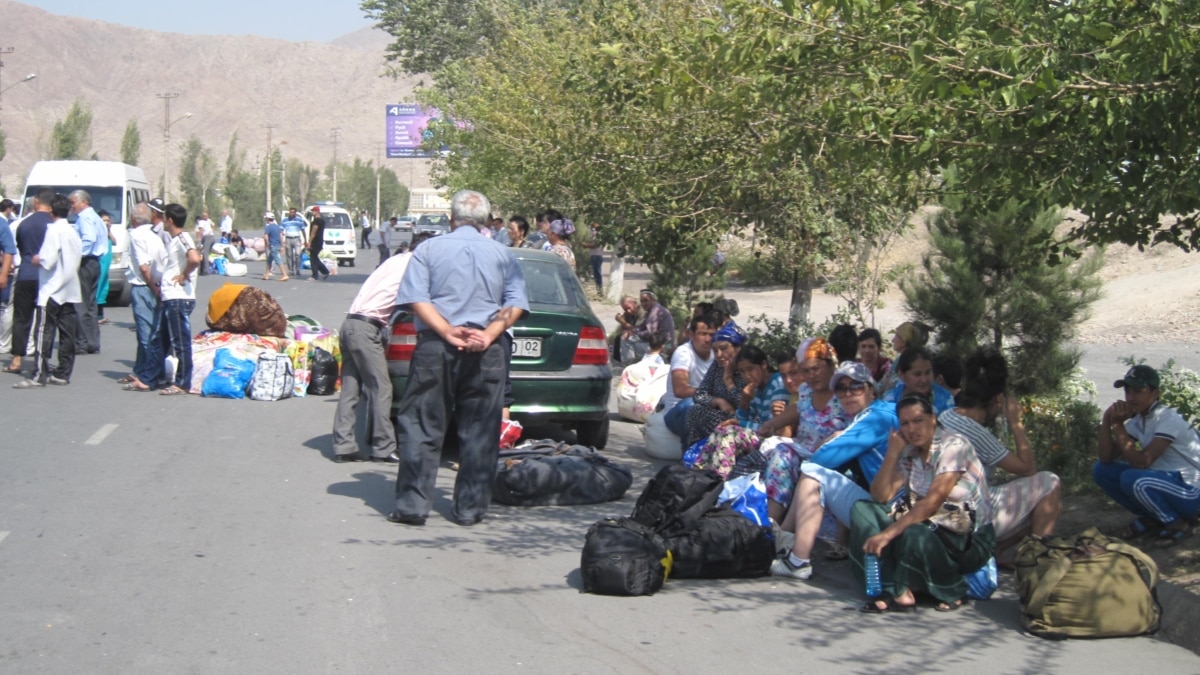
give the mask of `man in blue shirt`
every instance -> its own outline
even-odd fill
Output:
[[[283,253],[286,264],[286,272],[292,276],[299,276],[301,272],[301,253],[307,242],[307,224],[297,213],[297,208],[291,208],[287,216],[281,224],[284,236]]]
[[[35,261],[44,241],[47,228],[54,221],[50,207],[55,193],[48,188],[42,188],[36,193],[32,213],[20,221],[16,235],[16,245],[22,261],[18,269],[12,294],[13,312],[12,360],[5,370],[11,373],[22,373],[23,358],[27,355],[27,347],[33,323],[39,288],[39,267]]]
[[[100,270],[100,260],[107,251],[108,229],[91,204],[91,196],[84,190],[74,190],[68,197],[72,214],[76,216],[74,227],[82,242],[82,257],[78,274],[83,298],[80,307],[78,329],[75,354],[94,354],[100,352],[100,339],[97,288],[101,274],[107,274],[107,270]]]
[[[269,211],[264,216],[264,235],[267,247],[266,262],[266,271],[262,279],[270,280],[273,265],[278,265],[280,272],[280,281],[287,281],[290,277],[287,269],[282,261],[281,254],[284,228],[276,222],[274,213]]]
[[[498,453],[503,397],[511,340],[506,331],[529,311],[523,275],[511,250],[481,235],[488,222],[490,202],[480,193],[463,189],[451,201],[451,233],[427,241],[413,254],[398,292],[396,305],[414,313],[418,339],[396,419],[400,461],[396,487],[396,509],[388,518],[391,522],[423,526],[430,511],[444,437],[452,417],[457,426],[461,459],[454,490],[451,518],[464,527],[479,523],[489,506]]]
[[[13,257],[17,253],[15,241],[7,222],[0,222],[0,350],[6,351],[11,349],[11,323],[12,319],[11,304],[13,261]]]

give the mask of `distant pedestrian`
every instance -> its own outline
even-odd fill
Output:
[[[387,260],[391,253],[391,233],[397,229],[398,225],[398,218],[394,216],[389,219],[389,225],[386,227],[381,227],[375,238],[379,255],[379,261],[377,267],[382,265]]]
[[[307,245],[307,229],[304,221],[297,213],[297,209],[291,208],[287,216],[281,224],[284,232],[283,252],[288,274],[292,276],[301,276],[302,271],[301,262],[302,251]]]
[[[486,227],[491,205],[483,194],[463,189],[451,199],[451,233],[425,241],[411,257],[397,296],[397,304],[415,314],[418,336],[407,383],[396,417],[400,460],[396,489],[396,509],[388,518],[391,522],[423,526],[430,511],[444,437],[452,420],[456,424],[460,451],[460,467],[455,480],[451,520],[466,527],[480,522],[488,508],[496,469],[506,370],[512,342],[507,330],[528,312],[525,281],[513,251],[478,235],[480,228]]]
[[[360,248],[365,249],[369,249],[369,236],[373,229],[371,224],[371,220],[367,212],[364,210],[361,214],[361,219],[362,241]],[[396,220],[393,217],[393,222]]]
[[[166,208],[166,230],[172,236],[171,245],[167,250],[160,289],[160,302],[152,340],[158,347],[156,355],[174,356],[176,360],[174,378],[160,391],[160,395],[179,395],[188,393],[192,385],[192,337],[190,325],[190,316],[194,309],[196,300],[195,288],[197,272],[201,261],[199,252],[189,234],[183,230],[188,216],[186,209],[180,204],[168,204]]]
[[[589,250],[589,260],[593,274],[594,280],[598,291],[603,293],[602,275],[602,271],[605,249],[600,238],[600,223],[593,223],[589,231],[589,237],[585,245]]]
[[[214,226],[206,211],[200,218],[197,218],[195,225],[195,235],[194,239],[197,243],[199,247],[202,260],[199,272],[200,276],[209,274],[209,257],[213,246],[216,242],[216,237],[214,231]]]
[[[313,206],[312,211],[312,220],[308,232],[310,268],[312,273],[311,281],[315,281],[319,278],[328,279],[331,273],[320,258],[320,254],[323,249],[324,242],[325,220],[321,214],[318,206]]]
[[[97,210],[98,214],[105,227],[105,253],[100,260],[100,275],[96,293],[98,325],[105,325],[110,322],[105,316],[104,312],[110,290],[110,270],[113,260],[113,249],[114,241],[111,229],[111,216],[106,210]]]
[[[82,243],[82,257],[78,273],[82,296],[78,317],[77,354],[94,354],[100,352],[99,310],[96,298],[101,274],[107,275],[108,269],[101,269],[100,260],[108,252],[108,230],[103,221],[91,204],[91,196],[84,189],[72,191],[68,196],[71,211],[76,217],[74,227]]]
[[[79,278],[79,267],[82,256],[82,243],[78,234],[67,220],[71,206],[65,195],[54,195],[51,200],[53,222],[47,227],[42,246],[30,262],[38,267],[39,283],[34,325],[36,340],[36,353],[33,371],[29,378],[12,386],[19,389],[41,388],[46,384],[68,385],[72,376],[75,357],[77,322],[76,305],[83,300]],[[57,366],[52,368],[50,363],[56,337],[59,348]]]
[[[228,210],[223,210],[222,214],[222,219],[219,225],[219,232],[222,238],[227,242],[229,236],[233,230],[233,219]]]
[[[274,213],[269,211],[264,216],[264,236],[267,250],[266,257],[266,268],[263,279],[270,280],[273,266],[278,266],[280,273],[280,281],[287,281],[289,277],[288,271],[283,262],[281,255],[283,243],[283,227],[276,222]]]

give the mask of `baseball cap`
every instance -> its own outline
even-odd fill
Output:
[[[272,211],[267,211],[264,215],[264,219],[267,220],[273,220],[275,219],[275,215]]]
[[[158,198],[154,198],[149,201],[148,204],[151,209],[161,214],[165,212],[165,205],[162,199]]]
[[[830,386],[831,389],[836,389],[837,385],[841,379],[850,379],[854,381],[868,384],[873,386],[875,382],[868,368],[861,363],[854,361],[845,361],[838,366],[831,377]]]
[[[1140,364],[1132,367],[1127,371],[1123,378],[1114,382],[1114,388],[1120,388],[1131,387],[1137,389],[1144,388],[1159,389],[1160,385],[1160,380],[1159,375],[1155,369],[1145,364]]]
[[[311,211],[315,213],[319,213],[321,211],[320,210],[319,206],[313,206],[311,210]]]

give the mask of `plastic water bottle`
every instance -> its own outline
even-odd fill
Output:
[[[879,558],[873,554],[866,554],[864,557],[864,562],[866,585],[866,593],[869,598],[879,598],[882,594],[882,587]]]

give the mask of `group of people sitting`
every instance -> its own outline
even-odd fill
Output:
[[[885,594],[862,607],[867,612],[909,611],[920,594],[931,597],[937,610],[953,611],[965,604],[966,576],[984,566],[994,555],[1000,567],[1010,567],[1016,544],[1026,535],[1052,536],[1062,508],[1060,478],[1039,469],[1022,422],[1022,404],[1007,393],[1009,370],[1002,354],[981,350],[962,360],[937,358],[924,346],[928,328],[909,322],[894,330],[895,361],[884,358],[881,333],[842,325],[829,336],[805,340],[794,353],[767,356],[730,317],[698,312],[688,325],[689,340],[673,351],[669,387],[659,407],[667,427],[679,437],[679,447],[651,454],[662,459],[678,459],[687,448],[697,467],[714,469],[726,479],[759,472],[768,497],[768,512],[782,547],[771,574],[798,579],[811,577],[815,547],[822,540],[825,559],[851,559],[857,580],[864,581],[864,555],[878,555]],[[1107,493],[1137,516],[1125,535],[1156,534],[1162,546],[1188,535],[1189,521],[1200,509],[1200,435],[1172,410],[1158,403],[1158,377],[1149,366],[1137,366],[1115,385],[1125,390],[1125,399],[1106,410],[1100,434],[1096,480]],[[990,430],[1000,421],[1008,428],[1011,450]]]

